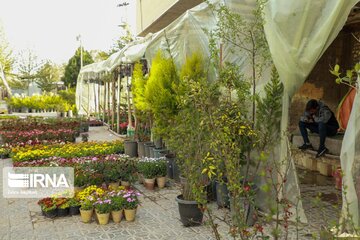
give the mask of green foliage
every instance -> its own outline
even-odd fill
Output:
[[[203,164],[202,159],[205,158],[209,150],[209,142],[211,129],[209,123],[211,119],[212,112],[216,109],[217,102],[220,94],[216,83],[210,83],[206,77],[205,69],[200,66],[204,66],[203,58],[195,54],[187,59],[181,74],[183,76],[177,89],[178,93],[177,99],[178,103],[178,112],[171,123],[171,127],[168,136],[165,140],[170,149],[176,152],[177,159],[183,175],[187,180],[183,190],[183,197],[187,200],[196,200],[201,203],[206,203],[204,190],[206,185],[206,177],[202,174]],[[191,69],[197,69],[193,75]]]
[[[154,161],[148,160],[150,161],[140,161],[137,166],[138,172],[142,173],[145,179],[152,179],[157,177],[158,170],[157,163],[158,162]]]
[[[178,110],[176,98],[176,94],[175,90],[177,85],[179,81],[175,66],[173,59],[164,57],[164,55],[159,51],[153,60],[152,66],[149,78],[147,82],[145,91],[144,95],[146,100],[147,105],[154,117],[155,125],[154,132],[160,136],[166,134],[168,130],[169,123],[173,117],[177,114]]]
[[[342,73],[340,71],[340,67],[337,63],[334,67],[334,69],[331,69],[330,72],[333,75],[337,77],[335,81],[336,81],[337,84],[344,84],[350,87],[355,88],[356,88],[356,83],[357,79],[360,75],[360,63],[356,63],[353,68],[354,69],[346,70],[346,76],[342,77]]]
[[[81,56],[80,58],[81,53],[80,46],[76,51],[73,57],[70,58],[65,68],[65,72],[64,75],[61,80],[63,81],[66,86],[75,87],[76,85],[81,66]],[[89,52],[87,51],[83,51],[83,66],[90,64],[94,62]]]
[[[58,95],[65,101],[71,105],[74,105],[76,100],[75,98],[76,90],[75,88],[68,88],[70,89],[58,91]]]
[[[265,93],[264,98],[258,100],[257,115],[258,117],[256,125],[256,129],[258,130],[259,138],[259,142],[258,144],[260,151],[266,151],[272,150],[273,147],[280,142],[280,126],[282,111],[282,105],[283,85],[280,81],[279,76],[275,67],[273,67],[270,82],[264,87]]]
[[[149,110],[147,104],[146,105],[145,92],[147,79],[143,76],[143,65],[139,62],[135,64],[133,74],[133,78],[132,91],[134,104],[136,109],[140,111],[147,111]]]
[[[41,67],[37,73],[37,77],[35,81],[40,89],[45,92],[50,92],[55,89],[57,87],[56,83],[60,81],[60,75],[59,71],[60,71],[58,67],[50,62],[47,62]]]

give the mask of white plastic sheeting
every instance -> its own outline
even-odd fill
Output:
[[[355,97],[352,110],[344,137],[341,152],[341,166],[342,170],[345,174],[343,177],[343,185],[347,187],[346,194],[343,190],[343,203],[342,213],[343,221],[346,221],[349,217],[349,213],[352,214],[353,219],[355,226],[359,226],[359,206],[358,206],[360,194],[360,98],[359,89],[357,89],[357,93]],[[346,202],[349,203],[349,208],[347,208]],[[358,87],[360,82],[358,78]]]
[[[103,93],[105,92],[104,85],[97,84],[95,80],[100,79],[102,75],[112,72],[118,66],[123,63],[129,63],[137,61],[141,59],[144,55],[145,51],[153,36],[154,35],[150,34],[144,38],[138,39],[128,44],[124,48],[117,52],[113,54],[106,60],[90,64],[83,67],[80,71],[78,78],[76,89],[76,104],[78,113],[83,115],[98,112],[99,108],[99,103],[102,103],[104,98]],[[99,87],[100,89],[100,96],[99,93]]]
[[[270,0],[265,9],[265,31],[274,63],[279,73],[280,78],[284,85],[283,109],[281,129],[285,133],[288,127],[290,99],[303,83],[317,62],[328,47],[336,37],[344,25],[351,10],[358,0],[348,0],[344,1],[334,0],[304,0],[300,1],[294,0]],[[354,158],[354,154],[349,153],[347,150],[353,150],[356,140],[349,135],[350,142],[345,138],[343,142],[341,162],[345,175],[344,181],[349,184],[348,198],[351,199],[352,213],[354,212],[354,219],[358,225],[358,210],[356,192],[353,191],[354,187],[351,171],[352,167],[350,164]],[[281,160],[288,156],[286,141],[282,141],[281,146]],[[353,125],[347,129],[347,135],[351,132],[359,132],[359,125]],[[286,189],[288,193],[294,192],[292,187]],[[353,109],[358,112],[359,108],[354,107]],[[293,159],[291,163],[294,167]]]

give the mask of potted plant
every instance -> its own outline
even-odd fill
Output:
[[[79,215],[80,213],[80,207],[81,205],[79,201],[75,198],[71,198],[68,200],[69,210],[69,214],[72,215]]]
[[[145,143],[149,143],[148,142],[150,139],[149,132],[146,127],[147,126],[143,126],[140,124],[139,123],[137,127],[136,125],[136,135],[138,151],[138,155],[140,158],[146,156],[145,147]]]
[[[108,185],[110,187],[113,189],[115,189],[119,187],[119,183],[120,175],[116,166],[117,165],[116,162],[109,162],[105,163],[105,168],[103,173],[104,175],[105,181]]]
[[[100,225],[104,225],[108,224],[109,219],[111,210],[112,209],[111,200],[111,199],[107,197],[102,197],[104,198],[98,198],[95,203],[94,201],[94,206],[96,211],[96,215],[98,220],[98,222]]]
[[[55,200],[57,207],[57,213],[59,217],[64,217],[69,215],[69,204],[67,199],[65,198],[59,198],[55,199]]]
[[[116,165],[116,168],[118,172],[119,176],[121,180],[121,186],[124,186],[125,188],[129,188],[133,180],[133,175],[136,171],[135,166],[134,159],[126,157],[123,157],[119,159]]]
[[[79,167],[75,167],[74,185],[74,190],[75,192],[79,192],[83,190],[84,186],[88,183],[88,178],[86,173],[80,168]]]
[[[53,218],[57,216],[57,209],[56,202],[51,198],[44,198],[40,200],[39,199],[38,204],[41,208],[42,212],[44,216],[49,218]]]
[[[140,205],[140,202],[138,198],[141,194],[139,192],[132,190],[127,190],[123,196],[124,200],[125,198],[124,205],[124,209],[125,217],[126,221],[134,221],[135,219],[137,207]]]
[[[144,159],[138,162],[138,171],[144,176],[144,180],[145,186],[148,190],[153,190],[155,186],[155,182],[157,175],[157,165],[156,161],[153,160],[155,159]]]
[[[165,159],[161,159],[156,162],[157,171],[157,175],[156,180],[157,184],[160,189],[164,188],[166,183],[167,168],[167,164]]]
[[[116,192],[114,191],[109,193],[109,196],[111,196],[111,215],[114,222],[115,223],[120,223],[123,216],[123,211],[125,203],[126,200],[124,199],[123,195],[123,191],[120,191]]]
[[[94,197],[92,196],[88,196],[83,200],[81,202],[80,212],[81,216],[82,222],[87,223],[88,223],[91,221],[94,209],[93,203],[94,199]]]
[[[131,137],[127,138],[124,142],[124,144],[125,154],[131,157],[136,157],[138,156],[137,147],[137,141],[134,140],[133,137]]]

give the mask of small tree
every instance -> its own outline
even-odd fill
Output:
[[[56,83],[60,81],[59,68],[55,65],[48,61],[43,65],[37,73],[37,79],[35,80],[38,86],[41,90],[45,92],[49,92],[53,91],[57,87]]]
[[[178,113],[178,109],[175,90],[179,82],[179,78],[177,74],[176,68],[172,58],[166,58],[163,53],[159,51],[153,60],[149,78],[147,82],[144,94],[147,106],[154,118],[154,125],[153,129],[155,134],[159,136],[166,136],[169,130],[169,126],[174,116]]]
[[[80,46],[76,51],[73,57],[70,58],[67,65],[66,64],[64,75],[61,80],[63,81],[65,85],[71,87],[75,87],[76,85],[81,66],[81,58],[80,60],[81,51]],[[89,52],[87,51],[83,51],[83,66],[90,64],[94,62]]]

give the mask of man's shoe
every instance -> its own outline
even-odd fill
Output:
[[[303,145],[298,147],[300,150],[307,150],[308,149],[313,150],[314,149],[312,145],[310,144],[308,144],[304,143]]]
[[[316,158],[318,158],[324,155],[329,152],[327,148],[325,147],[321,148],[320,147],[316,155]]]

